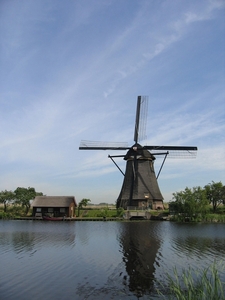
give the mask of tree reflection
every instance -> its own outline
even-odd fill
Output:
[[[29,253],[32,255],[38,248],[49,247],[60,246],[60,245],[64,246],[66,245],[70,246],[75,244],[75,234],[71,234],[65,235],[64,233],[54,232],[43,232],[23,231],[17,231],[9,233],[0,233],[0,237],[1,245],[2,246],[12,247],[16,254]]]
[[[222,240],[218,238],[214,238],[208,237],[210,238],[202,237],[194,237],[189,236],[185,237],[178,237],[173,239],[174,243],[173,242],[173,247],[177,250],[190,256],[192,255],[195,256],[198,254],[199,257],[202,257],[203,254],[208,252],[213,253],[216,255],[218,253],[225,253],[224,245],[223,240]]]
[[[33,251],[34,247],[34,243],[35,237],[34,233],[30,232],[14,232],[16,233],[12,233],[12,244],[16,253],[25,252],[29,252]]]

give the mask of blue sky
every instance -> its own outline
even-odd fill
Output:
[[[165,201],[171,200],[173,192],[182,190],[186,187],[203,186],[213,181],[225,183],[225,56],[225,2],[218,0],[163,1],[139,0],[89,0],[85,1],[59,0],[7,0],[0,1],[0,95],[0,190],[15,190],[18,186],[27,187],[31,186],[47,195],[74,195],[78,203],[83,198],[90,198],[92,203],[106,202],[115,203],[121,188],[123,176],[107,156],[123,154],[125,152],[102,151],[82,151],[78,149],[81,140],[120,142],[127,142],[132,146],[137,96],[146,94],[149,98],[146,137],[142,145],[174,145],[197,146],[199,150],[196,159],[167,159],[159,179],[159,184]],[[124,171],[125,163],[122,159],[116,161]],[[156,174],[161,164],[160,157],[155,164]]]

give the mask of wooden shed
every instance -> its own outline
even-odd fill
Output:
[[[77,207],[76,201],[74,196],[36,196],[33,202],[32,201],[33,215],[35,217],[41,217],[45,216],[54,217],[71,217],[71,218],[75,216],[75,207]]]

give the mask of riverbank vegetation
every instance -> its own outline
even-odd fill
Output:
[[[208,184],[202,188],[198,186],[191,188],[186,187],[184,191],[173,193],[173,200],[175,201],[170,202],[169,207],[170,214],[172,215],[172,220],[181,221],[193,221],[197,222],[201,221],[212,222],[225,222],[225,186],[220,182],[215,183],[213,180],[212,183]]]
[[[41,196],[44,194],[41,192],[36,192],[34,188],[32,187],[25,188],[23,187],[17,187],[16,191],[12,191],[4,190],[0,192],[0,219],[9,219],[27,215],[30,213],[31,207],[31,202],[35,197],[36,196]]]
[[[121,208],[116,209],[116,207],[112,209],[111,207],[110,210],[107,206],[103,207],[98,208],[88,208],[84,207],[80,208],[76,208],[76,215],[78,218],[82,218],[86,219],[91,218],[102,218],[100,219],[107,218],[120,218],[123,216],[124,210]],[[25,209],[21,206],[12,204],[8,207],[6,212],[4,212],[4,210],[3,205],[0,205],[0,219],[16,219],[27,216],[32,216],[32,209],[29,210],[28,214],[25,213]]]
[[[159,288],[158,293],[165,299],[190,300],[202,300],[211,299],[218,300],[225,299],[225,282],[223,282],[221,278],[221,274],[225,269],[225,264],[222,262],[218,264],[214,263],[210,266],[202,270],[195,270],[190,268],[187,270],[183,270],[183,272],[180,276],[175,268],[172,275],[170,274],[167,275],[167,281],[162,288],[162,292]]]
[[[197,222],[221,222],[225,223],[225,187],[221,182],[217,182],[212,181],[212,183],[208,184],[204,188],[198,187],[190,188],[186,187],[185,190],[173,193],[173,200],[169,204],[169,210],[167,204],[163,205],[167,208],[163,212],[164,216],[166,215],[170,215],[170,220],[186,222],[186,221]],[[32,216],[31,204],[35,196],[40,196],[44,193],[34,191],[36,190],[32,187],[25,188],[19,187],[14,191],[5,190],[0,192],[0,219],[13,219],[26,216]],[[75,213],[77,217],[84,218],[121,218],[125,211],[121,208],[116,209],[116,205],[109,205],[106,203],[101,203],[98,205],[91,205],[91,200],[84,198],[79,202]],[[153,217],[157,217],[162,212],[150,210]]]

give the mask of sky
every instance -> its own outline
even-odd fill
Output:
[[[225,27],[225,0],[192,0],[188,1],[176,0],[86,0],[82,1],[68,0],[0,0],[0,190],[14,190],[18,187],[34,187],[36,191],[49,196],[74,195],[77,202],[87,197],[93,203],[115,203],[123,183],[123,176],[107,155],[123,155],[124,151],[78,150],[81,140],[108,142],[127,142],[131,147],[133,143],[137,95],[148,95],[148,108],[145,140],[141,141],[142,145],[198,146],[198,151],[196,159],[177,159],[167,158],[158,180],[165,202],[171,201],[173,193],[183,190],[187,187],[204,186],[212,181],[225,183]],[[163,158],[157,157],[154,172],[158,173]],[[125,171],[125,161],[120,158],[115,161]]]

